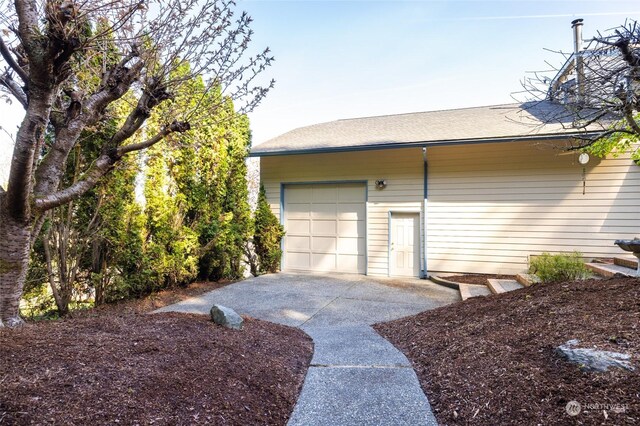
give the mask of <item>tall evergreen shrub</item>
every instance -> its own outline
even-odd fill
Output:
[[[254,241],[255,251],[258,258],[259,268],[260,272],[277,272],[280,267],[280,260],[282,255],[281,244],[281,240],[285,234],[284,229],[276,217],[271,210],[266,198],[266,193],[264,188],[261,184],[254,220],[255,231],[254,236]]]

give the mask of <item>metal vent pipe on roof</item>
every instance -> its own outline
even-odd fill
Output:
[[[576,19],[571,23],[572,25],[574,42],[574,53],[576,72],[577,103],[580,104],[584,102],[585,98],[585,81],[583,55],[583,44],[582,33],[583,19]]]

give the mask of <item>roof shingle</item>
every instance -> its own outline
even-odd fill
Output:
[[[509,104],[459,109],[411,113],[340,120],[298,128],[263,143],[253,148],[251,152],[251,156],[261,156],[287,154],[389,148],[416,145],[424,146],[463,143],[474,143],[521,140],[526,139],[547,139],[555,137],[567,137],[578,133],[571,125],[572,114],[561,105],[547,101],[519,104]]]

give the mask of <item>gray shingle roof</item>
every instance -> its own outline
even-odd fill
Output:
[[[545,101],[520,104],[509,104],[470,108],[391,115],[340,120],[308,126],[296,129],[267,141],[253,148],[251,152],[251,156],[263,156],[299,153],[330,152],[401,147],[415,145],[425,146],[434,145],[507,141],[514,141],[528,139],[545,139],[570,136],[579,133],[570,127],[572,115],[561,105]]]

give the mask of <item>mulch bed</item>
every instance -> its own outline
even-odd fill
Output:
[[[313,351],[311,339],[300,330],[250,318],[246,318],[244,330],[235,331],[213,324],[207,316],[171,313],[147,315],[114,312],[107,307],[72,319],[31,323],[18,330],[0,330],[0,424],[13,425],[42,424],[84,425],[88,424],[169,425],[214,424],[218,425],[286,424],[296,402]]]
[[[638,424],[640,416],[640,281],[632,278],[614,278],[607,280],[589,280],[533,286],[498,295],[472,299],[388,323],[376,324],[375,329],[402,350],[412,362],[439,422],[443,424],[471,424],[486,425],[509,424]],[[553,349],[569,339],[580,339],[579,346],[629,353],[636,370],[632,372],[612,369],[604,373],[584,372],[555,353]],[[573,418],[564,410],[569,401],[578,401],[583,410]]]
[[[515,276],[511,275],[504,275],[482,274],[466,274],[462,275],[455,275],[442,277],[447,280],[459,283],[472,284],[487,285],[488,283],[487,279],[515,279]]]
[[[237,281],[225,280],[215,282],[205,281],[192,283],[184,287],[178,286],[156,292],[139,299],[126,300],[110,304],[100,306],[94,309],[74,311],[70,314],[75,317],[105,312],[122,314],[129,313],[141,313],[150,312],[168,305],[176,303],[192,297],[195,297],[210,291],[235,283]]]

